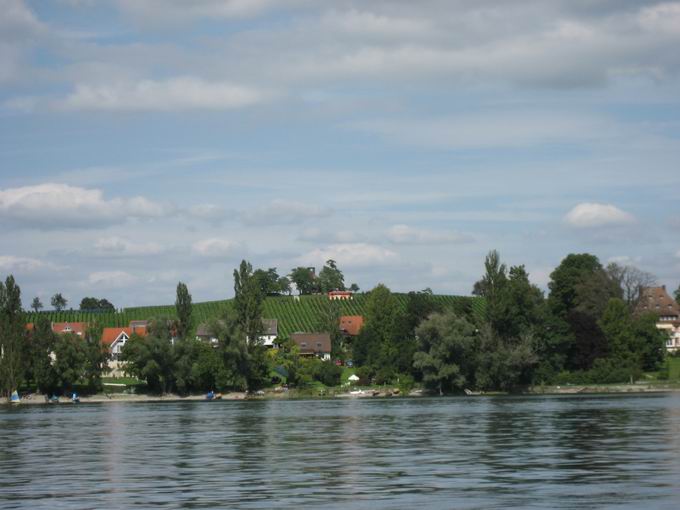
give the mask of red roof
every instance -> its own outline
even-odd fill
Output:
[[[103,328],[101,340],[102,344],[110,346],[115,340],[119,338],[122,333],[125,333],[129,338],[132,334],[136,334],[140,336],[146,336],[146,328],[140,327],[130,328],[132,327],[118,327],[116,328]]]
[[[85,332],[87,330],[88,324],[84,322],[62,322],[58,323],[52,323],[52,331],[58,334],[73,333],[82,336]]]
[[[355,336],[359,334],[364,322],[363,316],[341,316],[340,321],[340,329],[347,334],[351,336]]]

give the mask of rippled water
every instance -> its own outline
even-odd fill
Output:
[[[412,508],[419,506],[426,508],[680,508],[680,395],[598,397],[464,398],[356,400],[150,403],[116,403],[0,408],[0,508],[216,508]]]

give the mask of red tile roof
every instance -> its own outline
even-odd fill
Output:
[[[146,328],[138,327],[134,328],[128,327],[119,327],[115,328],[103,328],[101,342],[103,344],[109,346],[124,332],[129,338],[134,334],[141,336],[146,336]]]
[[[355,336],[359,334],[364,322],[363,316],[357,315],[359,316],[341,316],[340,321],[340,329],[347,334],[351,336]]]
[[[653,312],[658,314],[661,321],[676,321],[680,319],[680,305],[667,293],[666,289],[663,285],[662,287],[651,287],[642,289],[642,294],[638,306],[637,311],[641,313],[644,312]]]
[[[55,333],[59,334],[72,333],[82,336],[86,332],[88,324],[84,322],[61,322],[57,323],[52,323],[52,329]]]

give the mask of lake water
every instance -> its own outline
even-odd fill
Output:
[[[680,394],[634,396],[486,397],[359,400],[143,403],[118,403],[42,406],[0,407],[0,508],[101,509],[166,507],[175,508],[420,508],[680,508]]]

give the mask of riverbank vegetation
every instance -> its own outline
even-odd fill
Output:
[[[234,272],[234,300],[195,305],[186,285],[179,282],[175,307],[157,307],[125,311],[125,320],[149,319],[146,337],[133,334],[123,350],[121,359],[129,376],[145,382],[149,392],[255,391],[272,385],[294,388],[335,387],[346,383],[347,371],[338,365],[351,358],[360,385],[388,385],[408,389],[418,385],[438,394],[472,391],[513,391],[533,385],[615,383],[637,381],[647,372],[657,380],[669,380],[680,373],[665,355],[665,334],[656,328],[657,315],[636,313],[642,286],[651,284],[653,277],[636,269],[612,264],[605,267],[591,254],[569,254],[551,274],[547,296],[531,282],[523,265],[507,267],[494,250],[485,258],[484,273],[473,289],[475,297],[435,296],[429,289],[395,295],[383,284],[346,302],[331,301],[324,295],[288,296],[291,281],[303,287],[305,294],[344,286],[344,276],[334,261],[330,260],[312,284],[303,279],[303,270],[296,268],[289,277],[280,277],[274,269],[255,269],[245,260]],[[55,335],[50,328],[50,315],[46,312],[25,313],[22,309],[19,287],[10,275],[0,286],[0,381],[4,395],[17,388],[34,388],[46,394],[67,392],[74,388],[100,392],[109,354],[98,341],[101,324],[117,314],[92,314],[85,335]],[[313,357],[301,357],[297,346],[287,338],[294,330],[330,332],[333,362],[325,362]],[[278,318],[280,323],[278,349],[268,349],[259,342],[263,318]],[[363,315],[364,325],[357,337],[342,336],[337,325],[341,314]],[[210,343],[195,338],[198,322],[208,322],[216,342]]]

